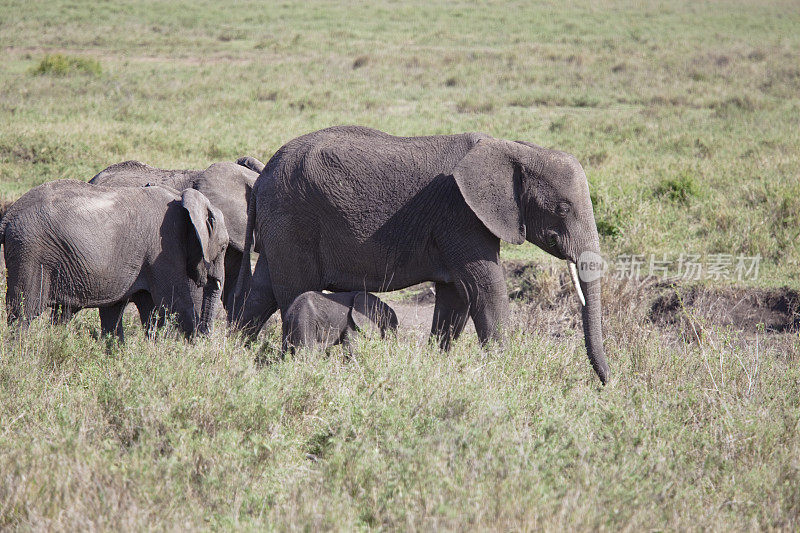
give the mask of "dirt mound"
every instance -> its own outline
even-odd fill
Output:
[[[677,324],[683,322],[687,317],[700,318],[712,324],[731,327],[745,331],[755,332],[763,330],[770,332],[782,332],[800,329],[800,293],[785,287],[777,289],[761,289],[730,287],[722,288],[712,288],[700,286],[692,287],[676,287],[657,296],[650,307],[650,319],[657,324]]]
[[[423,283],[409,289],[412,293],[408,300],[413,304],[422,305],[430,304],[431,305],[435,304],[435,289],[433,283]]]

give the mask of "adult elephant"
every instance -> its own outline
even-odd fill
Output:
[[[589,360],[603,383],[610,378],[602,343],[600,281],[588,275],[579,280],[575,266],[584,251],[599,254],[599,242],[586,175],[574,156],[528,143],[500,140],[480,133],[422,137],[397,137],[365,127],[343,126],[316,131],[288,142],[271,158],[255,185],[248,210],[245,250],[235,301],[244,303],[232,315],[252,338],[277,307],[285,312],[296,296],[308,290],[348,291],[353,290],[382,291],[398,289],[424,281],[435,281],[436,300],[431,333],[446,350],[471,316],[481,343],[498,338],[509,317],[507,289],[499,258],[500,240],[521,245],[526,239],[554,256],[567,261],[581,300],[585,341]],[[251,279],[247,253],[253,237],[261,253]]]
[[[204,170],[172,170],[156,168],[138,161],[127,161],[110,166],[97,174],[89,182],[93,184],[107,186],[143,186],[149,184],[166,186],[181,191],[188,189],[198,190],[212,202],[224,215],[230,240],[225,257],[225,276],[222,295],[223,306],[228,310],[240,269],[243,251],[246,222],[247,204],[253,186],[259,173],[264,169],[264,163],[252,157],[243,157],[234,162],[222,162],[213,164]],[[140,308],[140,314],[147,310]]]
[[[81,181],[60,180],[41,185],[28,192],[13,204],[0,223],[0,237],[7,265],[7,288],[6,303],[9,323],[20,321],[23,327],[33,318],[49,309],[54,311],[52,320],[63,323],[78,309],[99,307],[103,335],[115,333],[123,341],[122,313],[129,300],[151,310],[165,308],[177,314],[179,326],[187,336],[208,331],[220,299],[228,237],[223,214],[200,192],[189,189],[180,194],[163,186],[118,188],[91,185]],[[142,316],[143,323],[151,324],[151,316]]]

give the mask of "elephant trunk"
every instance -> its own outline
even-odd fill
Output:
[[[222,291],[220,280],[210,278],[208,283],[204,286],[203,293],[202,306],[198,328],[199,333],[206,336],[210,331],[217,307],[219,305]]]
[[[582,318],[587,355],[594,369],[604,386],[610,378],[610,372],[604,352],[602,334],[601,301],[601,289],[600,278],[587,282],[579,279],[579,286],[585,297],[585,303],[582,307]]]
[[[605,268],[605,263],[599,252],[599,236],[595,231],[588,236],[588,240],[579,240],[564,256],[568,263],[571,279],[581,304],[581,311],[585,345],[588,358],[594,370],[605,386],[610,378],[610,370],[604,353],[602,327],[601,281]],[[594,222],[592,216],[592,227]]]

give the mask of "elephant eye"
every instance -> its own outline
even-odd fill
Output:
[[[567,215],[571,210],[571,205],[567,202],[559,202],[559,203],[556,210],[557,215],[563,217]]]

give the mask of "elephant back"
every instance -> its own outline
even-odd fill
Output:
[[[115,186],[113,187],[126,186],[165,185],[180,191],[190,187],[193,179],[203,171],[196,170],[160,169],[135,160],[131,160],[112,165],[95,175],[89,182],[94,185]]]

